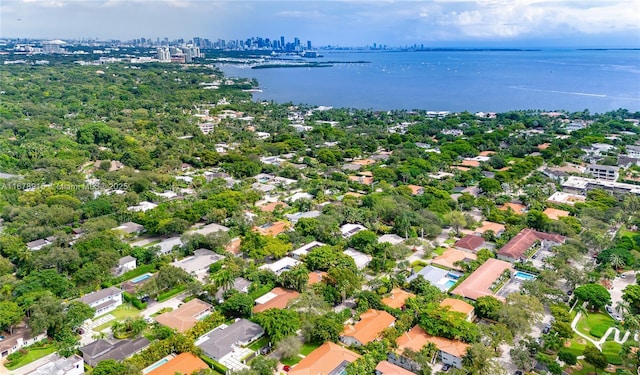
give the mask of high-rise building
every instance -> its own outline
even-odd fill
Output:
[[[311,50],[312,48],[312,46],[311,41],[307,41],[307,49]]]
[[[159,61],[170,61],[171,57],[171,55],[168,47],[160,47],[158,48],[157,49],[157,56],[156,56]]]
[[[280,49],[284,49],[286,44],[285,43],[285,38],[286,37],[282,36],[280,38]]]

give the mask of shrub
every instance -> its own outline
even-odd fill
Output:
[[[603,337],[607,330],[609,329],[610,325],[606,323],[602,323],[594,326],[590,331],[590,335],[594,337],[599,338]]]
[[[574,353],[564,350],[560,350],[558,354],[559,359],[564,362],[568,365],[575,365],[577,362],[577,357]]]

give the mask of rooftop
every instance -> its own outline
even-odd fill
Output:
[[[228,326],[222,326],[211,331],[204,337],[202,342],[197,345],[210,357],[218,360],[233,351],[233,346],[242,343],[247,343],[264,334],[263,328],[257,324],[245,319],[240,319]]]
[[[517,260],[525,256],[527,250],[533,246],[536,241],[542,241],[544,240],[559,243],[563,243],[566,238],[558,234],[553,234],[532,230],[534,229],[526,228],[522,230],[498,251],[497,254]]]
[[[375,369],[377,374],[382,375],[414,375],[414,373],[407,370],[403,368],[384,360],[379,363],[378,364]]]
[[[458,299],[450,298],[446,298],[442,300],[439,306],[444,307],[449,307],[450,311],[454,311],[467,315],[474,310],[474,307],[468,303]]]
[[[455,242],[454,246],[469,250],[474,251],[478,250],[486,241],[480,236],[470,234],[465,236],[459,240]]]
[[[341,346],[331,342],[327,342],[316,349],[294,366],[288,374],[291,375],[329,375],[333,374],[335,370],[349,363],[353,362],[361,356]]]
[[[474,300],[480,297],[490,295],[494,295],[490,288],[495,281],[502,275],[505,270],[512,270],[512,265],[508,262],[496,259],[490,258],[470,275],[450,293]]]
[[[390,326],[395,322],[395,318],[387,312],[371,309],[370,309],[362,314],[361,314],[360,319],[356,324],[345,326],[341,336],[352,337],[358,340],[362,344],[364,345],[376,339],[384,329]]]
[[[203,360],[190,353],[186,352],[178,355],[159,367],[147,373],[146,375],[173,375],[178,374],[185,375],[189,375],[202,369],[208,369],[209,367]]]
[[[209,304],[196,298],[183,304],[175,310],[161,314],[155,318],[157,322],[168,327],[176,330],[179,332],[185,332],[191,328],[210,311],[212,310],[212,305]]]
[[[405,349],[410,349],[415,352],[420,351],[423,347],[429,343],[433,343],[440,351],[450,354],[459,358],[464,356],[469,345],[458,340],[453,340],[427,334],[421,327],[416,325],[408,332],[399,337],[396,341],[398,346],[397,353],[403,353]]]
[[[478,259],[477,258],[476,254],[465,251],[459,250],[452,248],[444,250],[443,254],[434,258],[431,263],[439,265],[449,269],[461,270],[461,268],[455,262],[461,261],[466,262]]]
[[[571,213],[568,211],[552,208],[548,208],[543,211],[543,212],[548,218],[553,220],[557,220],[562,217],[568,217]]]
[[[299,293],[295,291],[285,289],[280,287],[276,287],[266,294],[259,298],[255,301],[257,305],[254,307],[253,312],[256,313],[262,312],[272,308],[284,309],[290,301],[298,297]]]
[[[403,307],[407,299],[411,297],[415,297],[415,295],[402,289],[398,288],[394,288],[388,297],[383,298],[381,302],[389,307],[398,309]]]
[[[483,221],[481,226],[475,229],[475,233],[476,233],[482,234],[490,230],[494,232],[494,234],[497,234],[502,232],[505,230],[505,226],[501,224],[488,221]]]
[[[253,228],[253,231],[261,234],[267,236],[275,236],[286,231],[290,228],[290,223],[282,221],[277,222],[269,223],[259,226]]]

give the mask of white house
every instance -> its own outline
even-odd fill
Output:
[[[97,317],[108,313],[114,310],[119,306],[122,305],[122,290],[115,287],[111,287],[93,292],[82,297],[78,300],[88,305],[96,310],[94,317]]]
[[[284,257],[271,264],[266,264],[259,267],[259,269],[264,270],[269,270],[273,272],[277,275],[279,275],[284,272],[289,270],[297,265],[301,263],[301,262],[293,258],[289,257]]]

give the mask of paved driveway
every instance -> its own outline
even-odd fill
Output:
[[[615,309],[617,303],[622,301],[622,297],[623,291],[628,285],[636,283],[636,274],[632,271],[627,271],[629,272],[624,272],[625,278],[617,277],[612,281],[612,286],[613,288],[609,291],[611,295],[612,303],[613,308]]]
[[[182,293],[170,299],[163,302],[156,302],[154,301],[149,303],[148,307],[142,313],[143,317],[147,318],[148,317],[164,308],[170,307],[174,310],[178,308],[186,296],[186,293]]]

